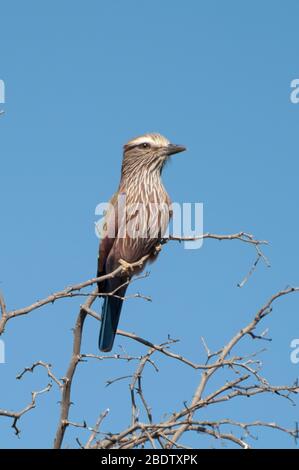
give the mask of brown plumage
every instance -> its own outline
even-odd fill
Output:
[[[161,173],[165,163],[170,155],[184,151],[185,147],[171,144],[166,138],[159,134],[147,134],[129,141],[124,147],[121,178],[117,193],[112,198],[104,222],[98,260],[98,276],[108,274],[115,270],[121,262],[134,263],[147,254],[152,260],[155,256],[155,248],[165,232],[171,216],[170,206],[171,202],[161,180]],[[102,312],[102,321],[98,347],[103,351],[108,351],[112,349],[128,279],[138,272],[137,268],[127,274],[122,274],[98,284],[99,292],[104,294],[114,292],[115,296],[105,296]]]

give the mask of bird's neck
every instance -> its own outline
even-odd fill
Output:
[[[164,199],[164,195],[167,195],[166,191],[163,185],[161,177],[161,168],[159,168],[149,171],[145,168],[139,168],[138,171],[132,171],[129,173],[123,172],[122,175],[119,187],[119,192],[125,193],[127,197],[133,200],[142,200],[147,201],[150,196],[151,200],[153,194],[160,194],[161,199]]]

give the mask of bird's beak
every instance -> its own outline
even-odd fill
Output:
[[[168,155],[172,155],[177,153],[182,152],[186,150],[186,147],[179,145],[172,144],[168,144],[167,149],[167,153]]]

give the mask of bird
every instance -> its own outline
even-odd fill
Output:
[[[112,350],[125,294],[131,278],[142,270],[147,262],[151,262],[155,260],[160,249],[160,243],[167,228],[172,215],[170,198],[163,185],[161,178],[162,171],[166,163],[172,155],[185,151],[185,146],[173,144],[165,137],[158,133],[147,133],[147,134],[134,138],[124,145],[120,181],[118,189],[111,199],[103,221],[98,257],[97,277],[107,276],[104,280],[98,282],[98,295],[104,297],[99,338],[99,349],[104,352],[108,352]],[[147,261],[141,265],[132,268],[132,264],[145,257]],[[109,275],[120,266],[124,267],[114,276],[109,278]]]

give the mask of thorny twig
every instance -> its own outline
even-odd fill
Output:
[[[28,412],[32,409],[36,407],[36,399],[38,395],[48,392],[51,389],[52,385],[50,382],[45,388],[39,391],[35,391],[31,392],[31,394],[32,398],[30,403],[20,411],[11,411],[3,409],[0,409],[0,416],[8,417],[13,419],[12,427],[15,431],[15,433],[17,436],[20,434],[20,430],[17,426],[18,421],[24,414]]]

